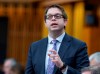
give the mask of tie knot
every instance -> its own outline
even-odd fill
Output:
[[[52,44],[56,44],[58,41],[59,40],[52,40]]]

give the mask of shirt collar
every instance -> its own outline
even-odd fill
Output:
[[[55,39],[57,40],[61,43],[65,35],[65,32],[58,37]],[[54,40],[49,34],[48,36],[48,43],[49,43],[53,40]]]

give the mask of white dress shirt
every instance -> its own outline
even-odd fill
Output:
[[[49,52],[47,52],[53,48],[53,44],[50,42],[55,39],[53,39],[53,38],[48,35],[48,42],[46,55],[45,64],[45,72],[47,69],[49,56],[48,55]],[[65,35],[65,31],[63,34],[56,38],[56,40],[58,40],[57,44],[56,45],[57,49],[57,53],[58,53],[60,46]],[[63,72],[63,74],[66,74],[67,72],[67,68],[66,71]]]

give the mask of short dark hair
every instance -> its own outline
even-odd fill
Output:
[[[52,8],[58,8],[62,13],[64,19],[67,19],[67,13],[66,15],[65,11],[60,5],[54,4],[55,5],[51,5],[46,8],[44,18],[46,21],[46,15],[49,9]]]

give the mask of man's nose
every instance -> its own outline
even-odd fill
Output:
[[[52,20],[56,20],[55,16],[52,16]]]

